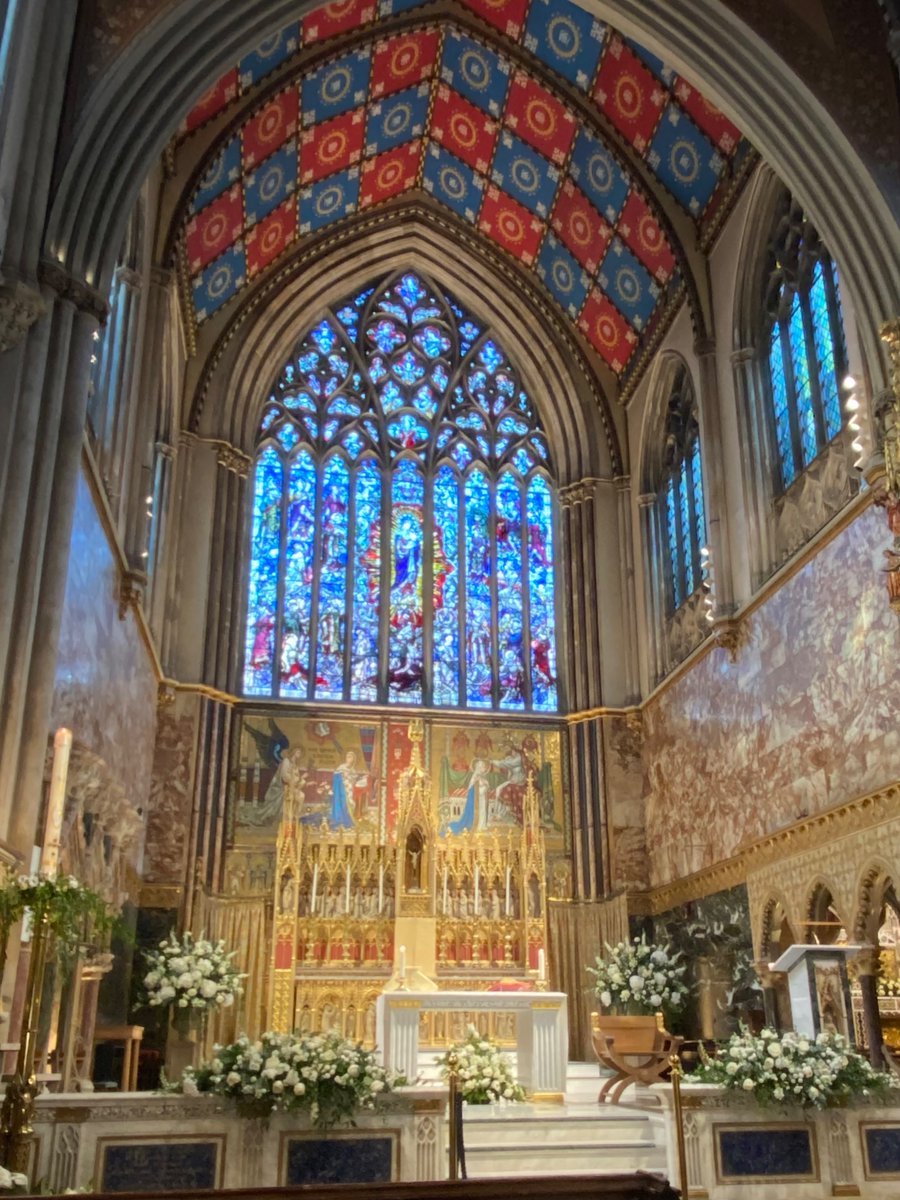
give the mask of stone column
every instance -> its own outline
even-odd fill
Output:
[[[643,553],[643,569],[647,641],[647,661],[648,689],[652,689],[665,675],[667,668],[666,640],[664,634],[665,610],[665,583],[663,574],[657,510],[657,496],[653,493],[642,493],[637,497]]]
[[[780,1024],[778,1008],[776,976],[769,968],[768,962],[759,959],[753,965],[762,987],[765,1021],[767,1026],[780,1032]]]
[[[625,700],[631,704],[640,698],[640,686],[638,666],[638,646],[633,532],[632,524],[631,479],[627,476],[621,476],[615,480],[618,512],[618,535],[620,559],[620,574],[623,611],[622,620],[624,639],[624,676]]]
[[[760,367],[756,347],[748,346],[734,351],[731,355],[739,433],[742,447],[742,480],[747,523],[745,533],[749,548],[745,579],[741,591],[749,597],[767,576],[775,555],[772,543],[772,518],[771,514],[772,484],[776,467],[770,452],[769,435],[762,406],[759,400],[761,388]]]
[[[222,444],[217,453],[218,467],[208,597],[204,667],[204,682],[228,692],[236,686],[234,666],[239,662],[243,641],[243,578],[242,565],[244,560],[243,547],[246,540],[245,519],[246,484],[251,459],[233,446]]]
[[[880,966],[880,950],[878,946],[865,946],[853,959],[861,992],[863,1025],[870,1061],[873,1067],[880,1069],[884,1064],[884,1057],[882,1051],[883,1035],[877,997],[877,978]]]
[[[725,452],[717,371],[716,346],[714,339],[698,339],[693,346],[698,361],[701,439],[707,533],[714,571],[714,614],[717,619],[730,617],[735,608],[727,496],[724,475]]]
[[[46,267],[44,293],[49,310],[9,357],[23,366],[8,400],[19,409],[22,431],[31,435],[6,483],[0,542],[0,609],[3,625],[0,634],[2,705],[0,712],[0,834],[27,860],[34,838],[55,673],[56,657],[84,427],[92,338],[105,307],[98,295],[54,265]],[[30,401],[35,406],[33,415],[23,411]]]

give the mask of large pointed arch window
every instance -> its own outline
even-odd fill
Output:
[[[685,365],[680,365],[675,375],[667,407],[663,480],[660,495],[666,546],[666,608],[669,615],[675,613],[702,586],[702,551],[706,541],[706,526],[699,428],[692,384]]]
[[[841,431],[842,423],[839,382],[846,372],[846,352],[837,271],[833,261],[797,202],[786,196],[771,239],[765,311],[771,423],[777,454],[782,492],[794,481]]]
[[[491,332],[450,297],[414,273],[404,273],[333,306],[301,339],[272,390],[261,420],[255,464],[244,685],[245,694],[325,702],[394,703],[510,710],[555,711],[558,704],[555,640],[554,495],[546,438],[518,375]]]

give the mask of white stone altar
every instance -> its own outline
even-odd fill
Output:
[[[565,1094],[568,1046],[567,996],[557,992],[398,991],[381,993],[376,1002],[376,1039],[384,1065],[405,1075],[412,1083],[418,1072],[420,1019],[423,1012],[461,1011],[468,1013],[491,1012],[513,1013],[516,1019],[517,1078],[533,1102],[562,1102]]]

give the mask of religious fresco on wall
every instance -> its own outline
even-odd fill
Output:
[[[413,744],[409,736],[409,719],[375,718],[368,720],[246,712],[240,723],[239,756],[233,775],[230,815],[232,841],[239,845],[274,843],[287,789],[293,789],[299,822],[317,833],[357,833],[374,842],[391,844],[396,836],[400,778],[410,764]],[[447,724],[424,721],[423,760],[429,770],[435,828],[443,838],[499,834],[521,828],[526,784],[532,775],[548,847],[563,848],[565,837],[561,740],[558,730],[508,724]]]

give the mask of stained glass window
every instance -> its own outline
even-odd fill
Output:
[[[414,704],[522,711],[555,711],[558,706],[555,635],[554,504],[547,440],[517,372],[494,337],[455,300],[409,271],[348,298],[324,313],[299,341],[262,409],[254,476],[244,693],[302,700]]]
[[[674,614],[702,585],[701,551],[706,541],[706,526],[700,441],[691,380],[685,368],[681,365],[675,374],[668,403],[665,436],[665,466],[660,494],[659,506],[665,531],[668,612]]]
[[[846,357],[837,272],[833,261],[799,206],[787,195],[779,210],[771,242],[766,309],[771,422],[782,490],[786,489],[841,431],[842,417],[838,382],[846,370]]]

